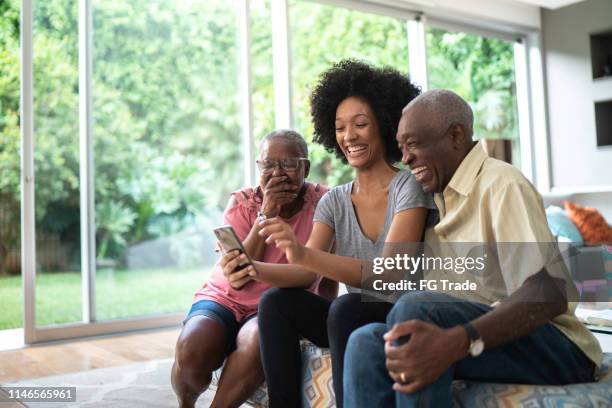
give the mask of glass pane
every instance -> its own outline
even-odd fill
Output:
[[[184,1],[119,0],[93,2],[94,45],[93,62],[96,244],[97,275],[96,280],[97,319],[102,320],[186,310],[195,291],[207,277],[216,259],[212,229],[221,222],[221,215],[231,192],[243,184],[240,116],[237,13],[232,2],[218,0]]]
[[[473,109],[475,117],[474,132],[475,139],[499,140],[499,142],[486,142],[490,146],[495,146],[497,158],[506,159],[520,168],[520,150],[514,60],[513,43],[459,32],[450,32],[428,27],[426,31],[427,43],[427,66],[430,89],[437,88],[451,89],[468,101]]]
[[[36,214],[36,255],[37,267],[36,290],[36,326],[77,322],[82,320],[80,258],[79,136],[78,79],[78,2],[68,0],[34,1],[34,26],[33,43],[34,65],[35,192]]]
[[[0,7],[0,330],[23,327],[20,239],[21,239],[20,224],[20,133],[19,122],[20,88],[19,0],[9,0]]]
[[[296,128],[310,141],[313,133],[310,115],[309,97],[312,88],[317,82],[317,77],[334,63],[346,58],[352,58],[366,61],[376,66],[391,66],[407,74],[409,70],[407,25],[406,21],[373,14],[369,14],[334,6],[324,5],[308,1],[295,1],[290,1],[290,26],[291,34],[293,102]],[[343,165],[334,157],[317,144],[311,147],[311,179],[325,183],[332,186],[349,181],[352,173],[350,167]]]
[[[271,17],[271,0],[251,0],[251,57],[253,116],[254,141],[258,141],[275,128],[273,76]],[[256,154],[258,145],[256,144]]]

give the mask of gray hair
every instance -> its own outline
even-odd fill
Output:
[[[414,99],[403,109],[402,113],[404,113],[409,109],[416,106],[424,108],[427,112],[431,126],[436,129],[440,133],[445,131],[452,125],[459,124],[463,126],[470,141],[473,134],[473,113],[471,108],[467,102],[458,95],[450,90],[440,89],[435,89],[426,92],[418,96]]]
[[[264,137],[261,141],[259,147],[260,151],[265,143],[277,138],[281,138],[292,144],[296,145],[302,157],[308,158],[308,147],[306,142],[301,134],[293,130],[287,129],[278,129],[271,132]]]

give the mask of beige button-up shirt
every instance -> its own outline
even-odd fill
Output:
[[[444,191],[434,196],[440,215],[440,222],[426,233],[426,243],[435,248],[433,252],[454,252],[455,258],[471,243],[487,243],[496,247],[493,258],[487,259],[487,266],[482,275],[476,277],[479,285],[476,291],[452,291],[451,295],[468,300],[491,305],[509,296],[521,286],[525,280],[545,267],[551,276],[564,277],[572,284],[562,261],[551,265],[548,249],[553,247],[554,238],[549,230],[541,197],[535,188],[515,167],[487,156],[480,144],[476,144],[461,163]],[[575,316],[576,302],[570,302],[567,312],[553,319],[551,323],[574,343],[599,367],[602,361],[602,351],[595,337]],[[451,271],[431,271],[425,274],[426,278],[458,280],[466,279],[466,275],[459,276]]]

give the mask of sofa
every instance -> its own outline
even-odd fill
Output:
[[[569,232],[560,223],[554,208],[563,209],[565,201],[575,201],[574,195],[568,194],[544,194],[542,197],[550,229],[559,242],[564,261],[570,273],[580,292],[580,301],[587,302],[608,302],[612,297],[612,245],[587,245],[583,243],[580,233],[575,226],[571,225],[575,232]]]
[[[612,354],[605,354],[603,365],[598,382],[555,386],[485,383],[459,380],[453,383],[453,407],[475,408],[479,407],[494,408],[521,407],[527,408],[550,407],[595,408],[612,407]],[[335,406],[329,350],[319,348],[305,340],[301,342],[303,366],[303,408],[330,408]],[[268,407],[268,401],[267,390],[264,383],[246,403],[255,407]],[[222,368],[214,373],[211,387],[216,387]]]

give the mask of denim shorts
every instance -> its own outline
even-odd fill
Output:
[[[231,353],[236,347],[236,338],[240,329],[247,321],[256,316],[257,315],[253,315],[241,322],[236,321],[232,312],[227,308],[211,300],[200,300],[192,305],[186,317],[182,322],[184,326],[190,318],[200,315],[210,318],[220,323],[225,327],[227,343],[226,354]]]

